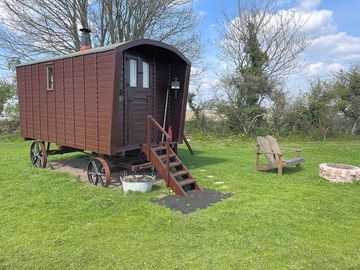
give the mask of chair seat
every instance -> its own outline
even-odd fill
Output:
[[[295,158],[286,160],[282,160],[284,161],[282,162],[288,166],[296,165],[302,163],[300,162],[304,162],[304,159],[300,157],[299,158]]]

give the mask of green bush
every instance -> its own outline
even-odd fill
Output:
[[[0,120],[0,139],[3,140],[7,139],[6,140],[18,138],[20,137],[20,133],[19,120],[17,119],[7,119],[5,120]]]

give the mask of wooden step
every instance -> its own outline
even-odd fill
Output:
[[[178,182],[182,187],[188,185],[196,183],[196,180],[194,179],[185,179],[187,180],[178,181]]]
[[[189,172],[184,170],[180,170],[182,171],[178,171],[174,173],[172,173],[173,177],[181,176],[189,174]]]
[[[180,159],[172,149],[169,149],[166,146],[168,142],[155,144],[150,142],[153,140],[153,132],[147,132],[147,138],[148,143],[141,146],[143,151],[147,157],[147,160],[152,163],[158,172],[165,181],[167,186],[173,190],[175,194],[183,196],[188,196],[187,191],[193,190],[199,192],[203,191],[195,179],[194,180],[190,172],[186,168]],[[147,130],[150,131],[154,128],[167,137],[164,138],[169,138],[168,134],[156,120],[149,114],[147,117]],[[168,157],[165,152],[167,150],[169,150]],[[173,174],[170,170],[175,170],[176,170]],[[167,157],[171,158],[171,161],[167,159]],[[165,164],[168,163],[169,167]],[[175,178],[179,176],[179,179]]]
[[[160,155],[158,156],[162,161],[166,160],[166,154],[164,155]],[[175,157],[175,154],[171,153],[169,153],[169,157],[172,158],[170,157]]]
[[[178,161],[174,161],[176,162],[170,162],[169,166],[172,167],[176,167],[182,165],[182,163]]]
[[[166,150],[166,146],[155,146],[157,147],[152,147],[152,149],[154,149],[156,151]]]

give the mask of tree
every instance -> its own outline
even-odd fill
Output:
[[[216,106],[218,113],[222,114],[227,118],[228,126],[233,132],[242,132],[249,136],[252,127],[256,124],[263,122],[263,118],[266,114],[266,110],[260,105],[263,99],[259,94],[259,89],[258,85],[262,83],[257,76],[253,76],[250,72],[244,77],[234,73],[234,75],[222,78],[220,82],[222,86],[221,89],[225,94],[227,98],[223,99],[219,98]]]
[[[0,116],[4,114],[4,112],[5,106],[8,101],[10,101],[15,97],[16,93],[15,87],[13,85],[6,82],[2,80],[0,80]]]
[[[265,99],[271,100],[274,91],[280,91],[277,86],[281,84],[283,78],[295,69],[297,56],[310,44],[301,31],[302,26],[300,18],[293,11],[283,12],[277,12],[276,0],[267,0],[260,6],[256,0],[238,1],[238,8],[236,16],[224,12],[225,23],[219,27],[221,38],[219,59],[227,62],[228,70],[219,75],[221,94],[226,93],[219,103],[219,111],[225,114],[233,130],[238,131],[242,130],[245,134],[249,134],[250,129],[255,126],[263,125],[266,108],[262,105]]]
[[[188,57],[195,62],[199,60],[203,48],[200,42],[200,37],[196,30],[200,18],[193,9],[192,0],[66,0],[0,0],[0,7],[2,11],[0,18],[0,45],[3,57],[15,56],[23,60],[30,60],[45,55],[58,55],[78,51],[80,46],[79,28],[90,28],[94,31],[93,44],[100,46],[142,38],[151,38],[170,43],[178,48]]]
[[[195,92],[190,92],[188,95],[188,103],[191,110],[194,114],[193,118],[194,122],[196,128],[202,132],[206,133],[207,131],[207,119],[205,115],[205,106],[200,97],[199,92],[199,85]],[[195,101],[196,97],[198,97],[198,102]]]
[[[286,111],[288,110],[287,105],[288,105],[285,93],[281,90],[277,91],[273,91],[271,98],[272,102],[273,100],[273,105],[271,109],[270,108],[272,126],[275,131],[277,137],[280,137],[280,133],[282,128],[286,123],[285,120],[290,120],[286,118],[285,110]]]
[[[237,10],[237,14],[233,15],[229,13],[224,12],[224,18],[225,22],[219,26],[219,32],[221,36],[220,51],[220,58],[226,61],[233,70],[242,71],[254,63],[249,55],[249,49],[253,49],[264,56],[258,59],[263,62],[261,66],[262,71],[270,78],[275,79],[280,79],[285,77],[296,69],[299,55],[310,43],[305,34],[303,34],[302,29],[306,21],[293,10],[283,11],[279,11],[276,0],[267,0],[263,1],[253,0],[246,0],[244,1],[238,1]]]
[[[350,68],[348,72],[342,70],[334,74],[333,79],[333,89],[337,98],[336,101],[336,105],[337,109],[345,115],[352,123],[351,134],[355,135],[358,129],[358,126],[360,122],[360,64],[353,64]]]
[[[332,91],[331,84],[325,81],[318,80],[310,81],[310,92],[307,96],[307,102],[308,106],[307,113],[308,120],[311,128],[309,131],[314,128],[319,130],[324,140],[326,140],[328,134],[332,127],[337,114],[337,111],[333,105],[334,103],[334,92]]]

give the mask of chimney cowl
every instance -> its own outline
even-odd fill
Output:
[[[90,36],[91,30],[86,28],[83,28],[79,30],[82,34],[81,33],[81,38],[80,51],[83,51],[91,49],[91,40]]]

